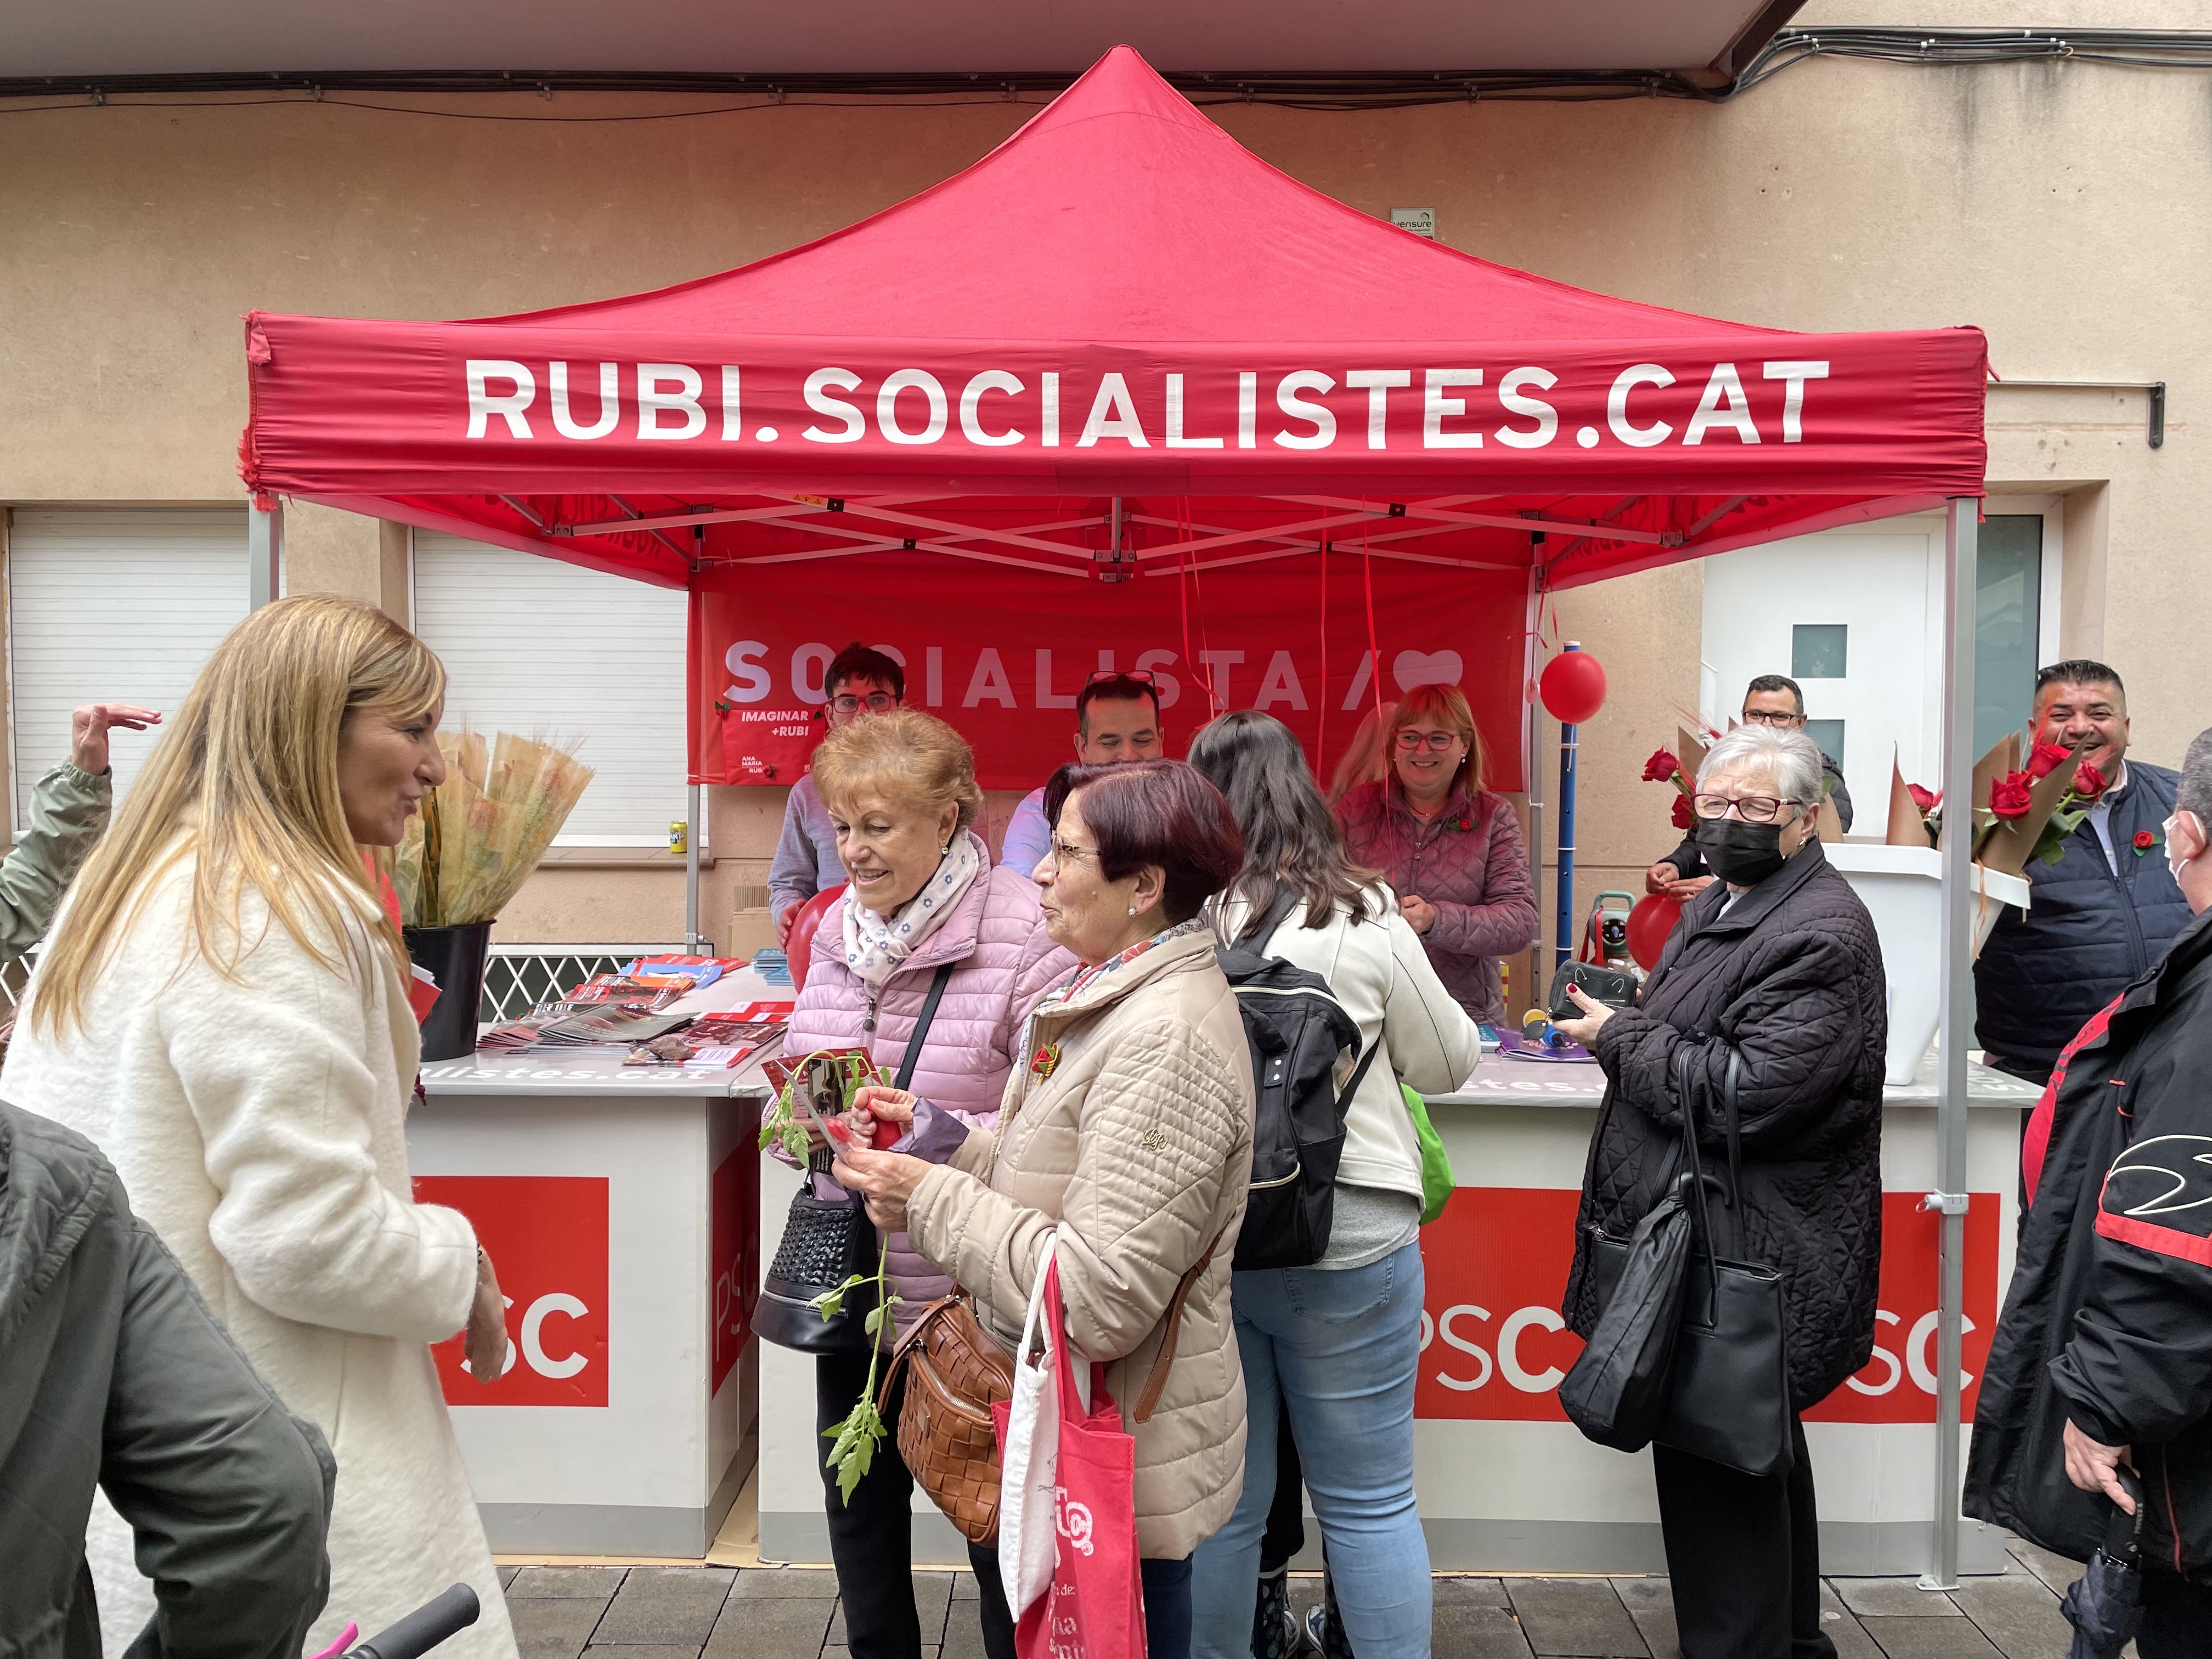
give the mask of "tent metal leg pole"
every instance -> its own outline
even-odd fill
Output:
[[[703,938],[700,926],[700,834],[701,786],[695,782],[688,785],[685,847],[686,867],[686,947],[689,953],[702,954]]]
[[[1544,806],[1540,798],[1541,708],[1533,692],[1536,677],[1537,633],[1542,593],[1536,573],[1531,574],[1524,627],[1524,719],[1522,736],[1523,776],[1528,811],[1528,848],[1531,894],[1540,896],[1543,886],[1543,834]],[[1541,974],[1542,934],[1540,917],[1536,939],[1528,956],[1534,984],[1527,988],[1532,1006],[1541,1001],[1546,983]],[[1509,999],[1507,1024],[1510,1024],[1510,1004]]]
[[[256,497],[249,503],[248,542],[249,609],[257,611],[279,596],[283,531],[283,507],[276,497]]]
[[[1967,1056],[1972,1036],[1968,1018],[1972,1001],[1972,784],[1973,763],[1978,499],[1954,496],[1948,507],[1943,786],[1944,830],[1940,854],[1943,915],[1940,953],[1942,1000],[1938,1044],[1937,1189],[1923,1197],[1922,1207],[1940,1214],[1936,1462],[1931,1567],[1919,1582],[1923,1589],[1946,1590],[1957,1587],[1960,1527],[1963,1275],[1966,1207]]]
[[[1554,968],[1569,960],[1578,943],[1573,924],[1576,819],[1576,766],[1578,746],[1578,725],[1562,721],[1560,727],[1559,780],[1556,807],[1559,840],[1557,870],[1557,935],[1553,943]],[[1581,650],[1577,642],[1567,641],[1562,650],[1570,653]]]

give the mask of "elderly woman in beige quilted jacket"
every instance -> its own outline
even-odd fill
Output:
[[[970,1129],[942,1164],[890,1153],[848,1152],[836,1173],[866,1197],[878,1224],[900,1230],[975,1297],[983,1322],[1011,1351],[1018,1341],[1046,1231],[1054,1228],[1069,1340],[1079,1353],[1103,1363],[1136,1443],[1136,1515],[1151,1659],[1187,1659],[1191,1630],[1190,1555],[1231,1513],[1241,1487],[1245,1432],[1244,1383],[1229,1305],[1230,1267],[1249,1178],[1254,1089],[1243,1027],[1200,908],[1242,868],[1243,841],[1216,788],[1179,762],[1155,761],[1075,770],[1062,803],[1047,799],[1054,840],[1037,872],[1049,934],[1085,965],[1037,1006],[994,1133]],[[1139,1424],[1133,1408],[1167,1334],[1164,1317],[1180,1280],[1202,1263],[1180,1319],[1177,1348],[1156,1410]],[[981,1588],[987,1651],[1012,1654],[1012,1630],[993,1547],[970,1547]],[[929,1103],[884,1090],[861,1091],[860,1103],[927,1133]]]

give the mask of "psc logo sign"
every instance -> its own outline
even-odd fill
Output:
[[[508,1311],[509,1358],[500,1380],[487,1386],[466,1370],[460,1335],[433,1346],[445,1399],[450,1406],[605,1407],[608,1403],[608,1182],[605,1177],[424,1176],[414,1179],[416,1201],[450,1206],[468,1217],[495,1266]]]
[[[1556,1391],[1583,1346],[1558,1313],[1571,1263],[1579,1193],[1571,1189],[1464,1188],[1455,1192],[1443,1216],[1421,1234],[1426,1285],[1415,1409],[1420,1418],[1564,1422]],[[1875,1352],[1863,1369],[1804,1415],[1808,1421],[1920,1424],[1935,1419],[1938,1218],[1918,1212],[1915,1193],[1886,1193],[1883,1197],[1883,1232]],[[1996,1319],[1999,1195],[1975,1194],[1966,1225],[1964,1409],[1970,1418]]]

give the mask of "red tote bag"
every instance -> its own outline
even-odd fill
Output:
[[[1015,1643],[1021,1659],[1146,1659],[1146,1646],[1133,1495],[1135,1442],[1123,1429],[1119,1406],[1105,1390],[1103,1366],[1091,1366],[1091,1407],[1085,1409],[1073,1381],[1075,1358],[1064,1339],[1066,1325],[1055,1260],[1047,1264],[1044,1315],[1061,1363],[1054,1367],[1059,1410],[1054,1573],[1049,1590],[1020,1616]]]

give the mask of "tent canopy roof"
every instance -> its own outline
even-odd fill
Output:
[[[645,295],[459,324],[341,321],[253,313],[246,331],[253,410],[242,451],[248,483],[678,586],[708,566],[917,548],[1094,575],[1121,555],[1162,575],[1188,562],[1298,556],[1340,535],[1398,555],[1533,568],[1555,586],[1981,492],[1984,341],[1973,329],[1823,336],[1749,327],[1587,293],[1421,240],[1309,189],[1246,152],[1122,46],[981,161],[849,229],[747,266]]]

